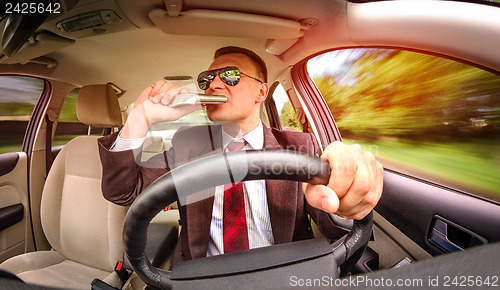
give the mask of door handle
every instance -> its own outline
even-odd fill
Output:
[[[24,214],[24,207],[21,203],[9,206],[0,209],[0,231],[2,231],[7,228],[21,221],[22,221]]]
[[[463,251],[467,248],[478,245],[487,244],[488,242],[486,239],[471,231],[439,216],[435,216],[432,228],[430,232],[429,242],[433,244],[445,252]]]

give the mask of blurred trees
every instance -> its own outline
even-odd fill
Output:
[[[283,128],[293,129],[294,130],[298,131],[302,131],[301,127],[297,118],[294,110],[292,105],[288,100],[283,106],[280,113],[280,122]]]
[[[30,116],[33,110],[34,106],[35,105],[31,103],[7,102],[2,102],[0,105],[0,116],[16,116],[21,115]]]
[[[76,111],[77,103],[77,99],[79,91],[79,88],[75,88],[68,94],[62,106],[59,118],[59,122],[79,122],[79,120],[77,116],[77,109]]]
[[[342,128],[343,135],[351,135],[356,138],[370,139],[385,135],[415,139],[460,137],[480,134],[499,137],[500,115],[500,77],[489,72],[454,61],[434,56],[405,51],[378,49],[357,49],[343,52],[345,60],[343,64],[313,77],[316,84],[325,98],[338,126]]]
[[[335,51],[318,56],[308,61],[308,70],[327,103],[345,140],[376,148],[376,155],[385,167],[404,172],[435,182],[500,201],[500,154],[498,150],[500,138],[500,76],[469,65],[435,56],[405,51],[382,49],[353,49]]]

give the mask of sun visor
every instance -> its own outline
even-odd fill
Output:
[[[19,50],[16,54],[11,57],[4,57],[0,59],[0,63],[10,64],[21,63],[25,63],[31,60],[55,51],[72,44],[75,42],[74,40],[65,38],[57,35],[50,32],[42,32],[37,34],[33,41],[29,41],[24,44]]]
[[[169,16],[166,10],[157,8],[150,11],[149,16],[153,23],[163,32],[169,34],[195,35],[210,36],[235,37],[240,37],[262,39],[297,39],[303,35],[301,24],[296,21],[268,16],[258,15],[238,12],[220,11],[200,9],[189,10],[180,12],[178,16]]]

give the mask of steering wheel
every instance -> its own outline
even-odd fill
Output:
[[[176,285],[176,281],[184,282],[189,281],[188,287],[193,287],[193,280],[200,279],[205,287],[210,279],[223,280],[224,285],[237,285],[239,289],[244,281],[255,283],[258,279],[259,271],[264,271],[264,279],[276,280],[277,275],[290,275],[290,273],[305,273],[292,267],[299,267],[301,263],[308,264],[307,268],[318,264],[318,269],[334,267],[326,270],[329,275],[338,274],[341,265],[347,262],[353,254],[367,245],[372,233],[373,217],[371,213],[359,221],[354,221],[351,231],[344,237],[330,245],[325,239],[317,239],[296,242],[188,261],[177,264],[170,273],[152,266],[145,255],[147,239],[146,235],[148,226],[153,217],[166,206],[178,200],[181,205],[185,205],[187,201],[197,201],[196,193],[202,190],[224,184],[246,180],[271,179],[289,180],[307,182],[314,184],[327,184],[331,173],[329,163],[315,156],[294,151],[280,150],[264,150],[262,151],[241,151],[209,156],[185,164],[164,175],[148,186],[134,202],[126,215],[123,234],[124,247],[128,260],[140,278],[149,285],[161,289],[169,289]],[[276,285],[283,287],[288,285]]]

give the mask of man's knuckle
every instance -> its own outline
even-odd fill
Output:
[[[364,200],[366,201],[365,202],[368,206],[373,207],[376,205],[377,205],[379,199],[377,195],[371,194],[367,195]]]
[[[384,168],[380,162],[376,162],[377,166],[376,164],[377,170],[380,172],[378,173],[383,173],[384,169]]]
[[[356,181],[353,185],[353,189],[357,192],[363,193],[367,193],[369,192],[371,188],[371,184],[365,179],[363,179]]]
[[[335,141],[331,143],[325,148],[325,152],[333,152],[340,151],[338,150],[345,146],[341,141]]]
[[[360,144],[353,144],[351,148],[352,148],[356,151],[362,151],[362,148]]]
[[[373,153],[368,151],[363,151],[366,159],[369,161],[367,162],[375,162],[376,160],[376,159]]]

